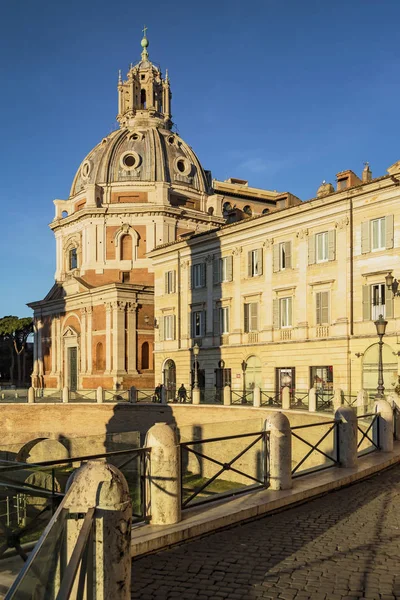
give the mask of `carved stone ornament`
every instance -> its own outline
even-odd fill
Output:
[[[349,219],[347,216],[335,222],[335,227],[338,229],[342,229],[346,227],[349,223]]]
[[[273,246],[274,240],[273,238],[269,238],[271,239],[266,239],[263,244],[263,248],[264,246],[267,250],[268,249]]]
[[[207,254],[206,261],[207,264],[211,264],[213,261],[213,255],[209,254],[208,256]]]
[[[302,239],[306,238],[309,234],[308,229],[304,228],[306,229],[302,229],[297,232],[296,235],[297,238]]]
[[[242,254],[242,247],[240,246],[238,247],[237,247],[232,250],[232,254],[235,256],[240,254],[241,252]]]

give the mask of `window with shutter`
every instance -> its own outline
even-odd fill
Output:
[[[245,303],[244,306],[244,332],[249,332],[249,304]]]
[[[393,215],[390,215],[386,217],[386,225],[385,223],[386,234],[385,245],[386,249],[390,249],[393,248],[394,244],[394,219]]]
[[[213,284],[216,285],[221,281],[220,269],[221,263],[221,259],[217,258],[214,258],[213,263]]]
[[[169,271],[165,273],[165,292],[166,294],[170,294],[175,293],[175,271]]]
[[[364,254],[370,252],[370,223],[371,222],[367,221],[361,224],[361,250],[362,254]]]
[[[289,242],[285,242],[285,251],[286,267],[287,269],[291,269],[292,267],[292,253],[291,248],[292,250],[292,245],[290,241]]]
[[[247,333],[251,332],[258,331],[258,303],[252,302],[254,303],[246,303],[244,306],[244,331]]]
[[[323,232],[315,235],[315,240],[316,248],[315,246],[316,258],[316,262],[319,263],[328,261],[328,232]]]
[[[316,325],[325,325],[329,324],[329,294],[328,290],[323,292],[316,292]]]
[[[335,260],[336,246],[335,248],[336,238],[336,231],[333,229],[328,231],[328,260],[331,261]]]
[[[315,264],[315,236],[314,235],[310,236],[309,235],[308,244],[308,264],[310,265]]]
[[[229,307],[221,307],[219,310],[220,332],[221,334],[225,334],[229,333]]]
[[[385,249],[386,245],[386,218],[380,218],[371,220],[371,250],[373,251]]]
[[[164,339],[167,340],[174,340],[175,338],[175,315],[167,315],[165,316],[164,317]]]
[[[371,293],[370,286],[365,284],[362,288],[362,298],[363,316],[363,320],[370,320],[371,318]]]
[[[292,300],[291,296],[286,298],[280,298],[279,301],[280,325],[281,329],[282,328],[292,327]]]
[[[220,335],[221,331],[220,330],[220,318],[219,313],[220,309],[218,308],[214,308],[213,313],[213,332],[215,336]]]
[[[223,260],[225,260],[226,268],[226,277],[225,281],[228,282],[232,281],[233,277],[233,258],[232,256],[228,256]]]
[[[249,277],[253,277],[257,276],[262,275],[263,270],[262,266],[262,249],[258,249],[248,252],[248,271]]]
[[[192,288],[197,289],[197,288],[201,288],[205,286],[205,265],[204,263],[200,263],[192,266]]]
[[[273,249],[273,272],[278,272],[280,269],[280,245],[278,244],[274,244]]]

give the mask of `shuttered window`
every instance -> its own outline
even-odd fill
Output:
[[[279,313],[280,327],[283,328],[288,327],[292,327],[292,297],[288,297],[284,298],[279,298]]]
[[[366,221],[361,224],[361,250],[362,254],[374,251],[393,248],[394,244],[394,220],[393,215],[388,215],[388,216]]]
[[[258,331],[258,303],[248,303],[244,304],[244,329],[245,333]]]
[[[168,315],[164,316],[164,340],[174,340],[175,338],[175,315]]]
[[[176,277],[176,271],[169,271],[165,273],[165,292],[166,294],[170,294],[175,293],[176,289],[175,290],[176,283],[175,285]]]
[[[273,271],[276,272],[280,270],[292,269],[291,243],[290,241],[288,242],[284,242],[274,245],[273,254]]]
[[[194,311],[191,315],[191,338],[199,338],[205,336],[205,311]]]
[[[316,325],[325,325],[329,323],[329,291],[322,292],[316,292]]]
[[[200,263],[198,264],[192,265],[191,270],[191,288],[194,289],[205,287],[205,263]]]
[[[262,275],[263,270],[262,259],[262,249],[255,249],[257,250],[252,250],[248,252],[248,276],[251,277]]]
[[[363,320],[378,320],[380,313],[387,319],[393,318],[394,314],[393,308],[394,307],[392,290],[387,288],[386,284],[382,283],[377,284],[364,285],[362,289],[362,306]]]
[[[213,266],[213,284],[216,285],[223,282],[228,282],[232,281],[233,271],[233,258],[234,257],[230,256],[214,259]]]

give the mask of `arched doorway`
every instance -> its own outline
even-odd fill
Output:
[[[166,391],[166,398],[167,402],[170,401],[174,401],[176,397],[176,367],[174,362],[172,359],[168,359],[164,364],[163,375],[163,383],[165,387]]]
[[[261,361],[258,356],[253,355],[248,358],[246,362],[245,377],[245,386],[247,390],[251,390],[255,387],[262,387],[262,368]]]
[[[376,392],[378,383],[379,344],[377,343],[371,346],[365,351],[363,359],[362,382],[362,387],[373,397]],[[394,356],[392,348],[387,344],[383,344],[382,351],[383,373],[385,392],[393,390],[393,383],[397,384],[398,372],[398,366]]]

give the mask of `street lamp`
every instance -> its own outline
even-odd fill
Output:
[[[198,385],[198,363],[197,358],[199,354],[200,349],[197,343],[193,346],[194,364],[194,387],[196,390],[199,386]]]
[[[399,284],[398,280],[394,278],[391,272],[389,272],[385,278],[386,283],[388,290],[392,290],[393,296],[400,296],[400,292],[398,291],[399,285]]]
[[[378,384],[376,398],[384,398],[384,388],[383,373],[382,350],[383,344],[382,339],[385,334],[387,323],[382,314],[380,314],[378,319],[375,323],[377,334],[379,337],[379,350],[378,373]]]

